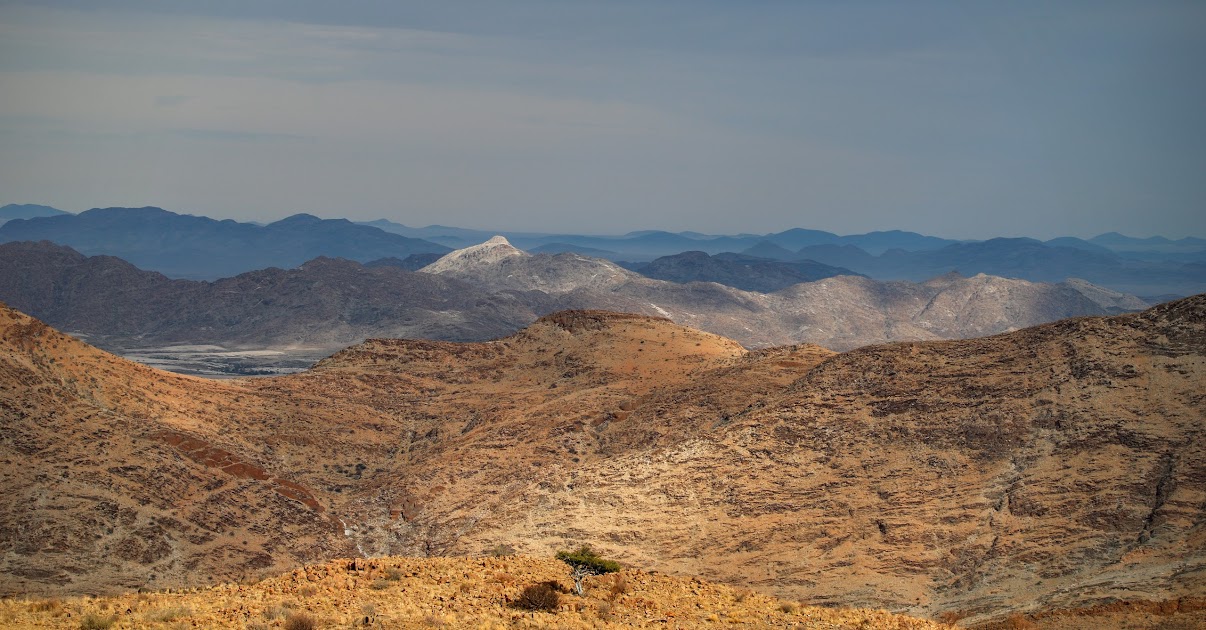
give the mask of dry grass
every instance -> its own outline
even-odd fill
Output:
[[[283,626],[285,630],[316,630],[318,623],[316,619],[308,614],[304,613],[294,613],[287,617]]]
[[[83,618],[78,626],[80,630],[107,630],[115,624],[115,619],[111,616],[107,616],[93,613],[88,615]]]
[[[30,604],[29,609],[32,612],[55,612],[60,611],[63,607],[63,603],[61,599],[57,598],[50,598],[52,599],[39,600],[35,601]]]
[[[182,606],[172,606],[151,611],[146,614],[147,621],[156,622],[172,622],[178,619],[191,616],[193,612],[189,608]]]

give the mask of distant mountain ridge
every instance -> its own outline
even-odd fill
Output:
[[[804,282],[810,282],[841,275],[862,275],[845,268],[827,265],[810,260],[780,261],[745,254],[725,253],[711,255],[698,251],[690,251],[675,255],[662,257],[648,263],[627,267],[647,277],[679,283],[702,281],[722,284],[743,290],[770,293]]]
[[[48,243],[0,243],[0,300],[38,315],[68,331],[87,334],[93,343],[110,349],[181,343],[212,343],[234,347],[273,347],[277,346],[338,347],[371,336],[428,338],[452,340],[482,340],[510,333],[538,317],[530,308],[537,300],[520,301],[506,295],[488,295],[452,278],[410,272],[396,266],[366,267],[347,259],[317,258],[289,271],[273,267],[211,282],[169,278],[110,256],[85,256],[67,247]]]
[[[27,219],[39,217],[58,216],[58,215],[71,214],[49,206],[34,204],[10,204],[0,207],[0,224],[16,219]]]
[[[968,277],[980,273],[1039,282],[1057,282],[1077,277],[1111,289],[1143,296],[1183,296],[1206,291],[1206,238],[1135,238],[1109,232],[1089,239],[1061,237],[1043,241],[1027,238],[996,238],[983,241],[962,241],[897,230],[844,235],[801,227],[768,234],[711,235],[688,231],[639,230],[620,235],[592,235],[522,232],[501,232],[518,249],[536,253],[572,253],[610,260],[632,270],[660,258],[697,250],[713,257],[719,254],[746,255],[792,263],[810,261],[883,280],[919,281],[954,270]],[[158,208],[107,208],[71,215],[43,206],[20,206],[33,213],[61,213],[55,216],[15,219],[0,226],[0,241],[49,240],[74,247],[84,253],[113,255],[176,278],[215,279],[266,267],[292,268],[318,256],[340,257],[364,263],[381,259],[404,260],[413,254],[441,254],[475,245],[495,235],[491,232],[440,225],[413,228],[383,219],[360,223],[301,214],[262,226],[172,213]],[[699,280],[715,279],[745,288],[769,289],[764,279],[745,281],[719,269],[698,276]],[[818,268],[804,273],[805,278],[825,272]],[[681,269],[676,278],[691,277]]]
[[[389,257],[403,258],[416,253],[446,253],[450,249],[438,244],[389,233],[342,219],[322,219],[308,214],[298,214],[264,226],[175,213],[155,207],[139,208],[97,208],[75,215],[62,215],[10,221],[0,227],[0,242],[47,240],[72,247],[83,253],[114,255],[139,266],[179,278],[212,279],[269,267],[292,268],[319,256],[341,257],[362,262]]]
[[[749,348],[811,341],[838,350],[891,340],[920,340],[980,336],[1076,315],[1118,313],[1138,306],[1134,298],[1085,284],[1042,284],[984,276],[966,278],[952,274],[922,283],[884,282],[848,275],[797,284],[773,293],[750,292],[708,282],[682,284],[648,278],[604,260],[572,254],[529,255],[500,240],[478,248],[497,250],[484,255],[451,254],[416,273],[391,264],[369,267],[344,259],[318,258],[291,270],[265,269],[211,282],[168,278],[109,256],[87,257],[67,247],[45,242],[0,243],[0,300],[108,349],[121,350],[172,344],[208,344],[244,348],[283,347],[335,348],[371,337],[401,337],[452,340],[485,340],[515,331],[544,314],[568,308],[596,308],[658,316],[736,339]]]
[[[1043,282],[1057,282],[1070,278],[1081,278],[1102,286],[1129,293],[1151,295],[1168,293],[1182,295],[1206,292],[1206,275],[1195,264],[1166,259],[1161,254],[1155,260],[1136,260],[1105,249],[1051,245],[1029,238],[998,238],[985,241],[951,244],[938,249],[920,251],[890,250],[876,256],[855,246],[826,244],[805,247],[798,250],[792,260],[808,259],[831,265],[845,267],[878,279],[918,281],[954,270],[964,274],[980,273]]]

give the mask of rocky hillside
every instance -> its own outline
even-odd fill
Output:
[[[812,345],[748,352],[734,342],[655,318],[584,311],[551,314],[515,335],[484,344],[372,340],[338,353],[307,373],[279,378],[214,382],[156,372],[101,353],[9,309],[0,320],[0,395],[5,437],[0,443],[0,589],[8,593],[78,593],[225,581],[347,555],[470,556],[506,548],[539,557],[586,542],[630,566],[704,578],[810,604],[866,606],[972,623],[1123,601],[1186,602],[1206,590],[1206,444],[1202,432],[1206,359],[1206,295],[1130,316],[1073,319],[983,339],[874,346],[839,355]]]
[[[501,239],[448,255],[416,274],[388,264],[369,267],[343,259],[318,258],[293,269],[266,269],[212,282],[173,280],[109,256],[88,256],[48,242],[0,244],[0,300],[107,349],[128,352],[143,348],[179,344],[208,344],[232,348],[319,349],[329,352],[371,337],[402,337],[476,342],[512,333],[545,314],[564,309],[593,308],[668,317],[679,323],[723,335],[752,348],[809,342],[840,350],[886,341],[958,338],[1002,332],[1071,316],[1114,313],[1142,306],[1138,299],[1080,282],[1052,285],[985,276],[966,278],[953,274],[923,283],[881,282],[846,275],[797,285],[769,294],[743,291],[713,283],[677,283],[650,279],[606,261],[574,254],[534,255],[515,249]]]
[[[426,273],[459,279],[491,291],[513,290],[520,291],[539,291],[547,293],[560,294],[583,290],[608,290],[637,280],[642,277],[606,260],[568,252],[556,254],[530,254],[512,246],[505,237],[495,236],[484,243],[451,252],[419,271]]]
[[[488,292],[539,292],[553,297],[561,308],[593,308],[669,317],[678,323],[730,337],[751,348],[798,343],[814,343],[840,351],[884,341],[964,338],[1007,331],[1072,316],[1118,313],[1120,304],[1142,303],[1135,298],[1099,288],[1085,282],[1048,284],[981,275],[969,279],[953,273],[921,283],[877,281],[859,276],[838,276],[794,285],[769,294],[745,291],[713,283],[680,283],[655,280],[627,270],[607,261],[574,254],[533,255],[517,250],[500,237],[485,244],[459,250],[420,271],[461,280]]]
[[[295,269],[266,269],[212,282],[169,279],[159,273],[143,271],[120,259],[108,256],[87,257],[69,248],[46,242],[0,244],[0,299],[25,312],[32,313],[64,330],[85,335],[99,345],[115,349],[186,343],[209,343],[236,347],[299,346],[336,349],[372,336],[416,337],[455,340],[481,340],[509,334],[534,320],[541,301],[530,296],[522,300],[503,294],[488,295],[456,279],[409,272],[392,265],[367,267],[345,259],[317,258]]]

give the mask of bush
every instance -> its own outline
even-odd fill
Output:
[[[266,609],[264,613],[265,617],[270,620],[280,618],[284,618],[288,616],[292,613],[292,608],[288,603],[282,602]]]
[[[315,619],[307,614],[304,613],[290,614],[286,619],[284,625],[285,630],[314,630],[318,627]]]
[[[551,612],[556,612],[560,606],[560,594],[554,582],[543,582],[525,588],[515,603],[517,607],[527,610]]]
[[[107,617],[94,614],[89,614],[82,619],[80,626],[80,630],[108,630],[114,624],[115,620],[113,617]]]

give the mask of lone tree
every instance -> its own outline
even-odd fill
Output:
[[[557,552],[556,558],[568,564],[571,568],[571,577],[574,582],[574,591],[576,595],[581,596],[584,590],[583,581],[588,575],[600,575],[619,571],[621,567],[617,562],[600,558],[588,545],[584,545],[574,552],[562,551]]]

